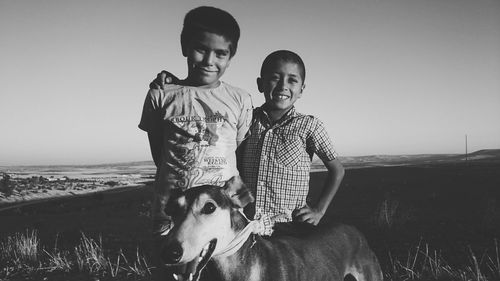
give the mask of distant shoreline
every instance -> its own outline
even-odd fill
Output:
[[[151,161],[125,163],[75,166],[34,166],[0,167],[0,210],[16,205],[27,204],[36,204],[30,202],[41,202],[69,197],[84,196],[102,192],[120,192],[145,186],[153,180],[156,167]],[[500,163],[500,149],[477,151],[468,155],[466,162],[463,155],[451,154],[429,155],[372,156],[352,157],[340,158],[347,170],[353,169],[413,166],[431,167],[437,165],[480,165],[490,163]],[[319,159],[314,159],[311,168],[311,179],[318,177],[327,171]],[[6,181],[6,177],[10,178],[10,183]]]
[[[74,192],[70,191],[64,192],[60,192],[56,194],[51,194],[39,196],[33,195],[25,197],[21,197],[17,196],[11,200],[6,200],[0,197],[0,212],[24,206],[47,202],[68,198],[83,197],[88,196],[92,196],[99,193],[112,193],[123,192],[131,190],[143,188],[147,186],[147,183],[141,183],[143,184],[127,185],[111,187],[105,187],[99,188],[92,190],[86,190],[79,192]]]
[[[339,156],[341,162],[348,166],[352,165],[369,164],[398,164],[411,163],[434,162],[457,162],[464,161],[467,159],[473,161],[485,159],[500,159],[500,148],[494,149],[483,149],[468,153],[469,154],[459,153],[423,154],[402,154],[398,155],[384,154],[376,154],[357,156]],[[118,171],[122,170],[126,172],[130,170],[130,167],[153,170],[155,169],[153,161],[148,160],[144,161],[138,161],[94,164],[66,164],[18,165],[0,165],[0,171],[6,171],[10,169],[19,170],[36,170],[43,169],[47,171],[51,169],[58,171],[74,171],[74,169],[106,169]],[[311,165],[321,165],[321,161],[315,156]]]

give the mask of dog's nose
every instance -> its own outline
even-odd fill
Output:
[[[161,257],[165,263],[170,264],[174,264],[179,262],[182,257],[183,253],[183,250],[179,242],[172,242],[164,248],[161,254]]]

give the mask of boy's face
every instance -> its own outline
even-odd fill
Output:
[[[218,86],[220,77],[223,75],[230,62],[231,56],[229,47],[231,43],[222,36],[217,34],[203,31],[196,34],[189,43],[187,47],[184,51],[184,55],[187,57],[188,67],[188,82],[195,86],[206,88],[212,88]]]
[[[264,94],[267,106],[274,111],[280,111],[285,114],[301,96],[304,86],[300,68],[296,63],[283,61],[276,61],[268,70],[264,75],[265,76],[257,79],[259,91]]]

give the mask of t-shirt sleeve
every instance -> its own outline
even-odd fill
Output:
[[[240,142],[244,140],[248,135],[248,131],[252,120],[253,106],[252,100],[250,95],[248,94],[244,94],[246,95],[243,95],[242,103],[242,108],[239,120],[238,119],[237,129],[237,133],[236,140]]]
[[[330,161],[336,159],[338,156],[334,149],[332,141],[327,132],[323,122],[316,118],[314,118],[311,134],[308,141],[307,146],[308,150],[315,154],[323,161]]]
[[[157,125],[158,121],[158,101],[157,97],[152,90],[149,90],[144,102],[141,118],[138,127],[142,130],[148,132],[152,132]]]

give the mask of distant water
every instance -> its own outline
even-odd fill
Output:
[[[156,167],[152,164],[132,164],[115,164],[103,165],[81,166],[26,166],[8,167],[0,169],[1,172],[9,174],[15,177],[28,178],[42,176],[48,178],[61,178],[66,177],[72,179],[98,179],[135,180],[153,178],[156,170]]]
[[[0,176],[4,173],[19,177],[26,177],[41,176],[49,178],[58,178],[67,177],[71,179],[91,179],[95,178],[104,179],[130,180],[147,179],[153,179],[156,169],[153,161],[141,161],[139,162],[94,165],[78,165],[56,166],[24,166],[0,167]],[[348,157],[340,157],[339,159],[346,169],[379,166],[397,166],[439,163],[460,163],[465,161],[464,155],[458,154],[422,154],[420,155],[379,155]],[[490,149],[477,151],[468,155],[468,160],[476,162],[485,161],[500,161],[500,149]],[[315,157],[311,164],[311,172],[327,171],[320,159]]]

